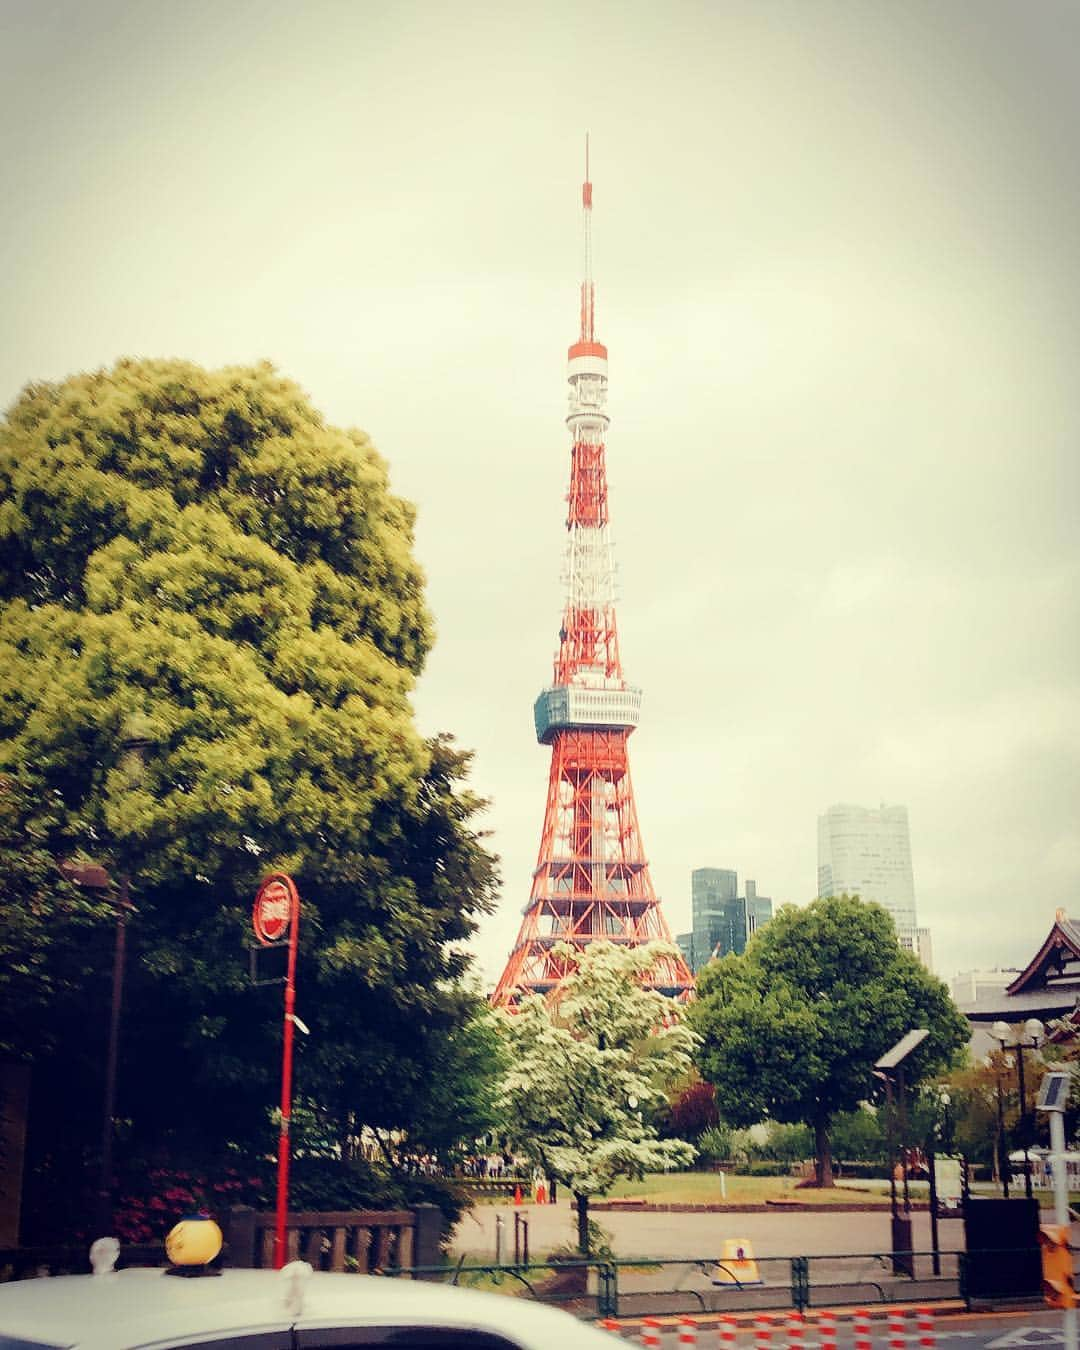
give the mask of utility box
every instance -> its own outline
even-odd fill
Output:
[[[975,1301],[998,1303],[1023,1300],[1042,1301],[1043,1291],[1042,1258],[1039,1239],[1039,1208],[1037,1200],[968,1198],[964,1213],[966,1254],[965,1267],[965,1294],[969,1304]]]

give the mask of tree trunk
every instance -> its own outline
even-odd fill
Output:
[[[824,1188],[831,1188],[835,1185],[832,1166],[831,1145],[829,1135],[830,1117],[824,1114],[816,1118],[814,1123],[815,1133],[815,1165],[817,1186]]]
[[[575,1192],[575,1199],[577,1214],[578,1240],[578,1247],[581,1254],[587,1258],[590,1254],[590,1249],[588,1227],[588,1215],[589,1197],[584,1194]]]

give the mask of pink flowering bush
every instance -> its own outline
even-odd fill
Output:
[[[231,1168],[201,1172],[155,1167],[121,1183],[114,1210],[115,1235],[124,1242],[141,1244],[161,1241],[182,1215],[203,1210],[220,1222],[232,1205],[264,1206],[267,1200],[261,1178]]]

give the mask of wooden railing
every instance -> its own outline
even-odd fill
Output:
[[[287,1260],[303,1259],[315,1269],[369,1273],[413,1267],[439,1266],[442,1214],[434,1205],[419,1205],[412,1209],[389,1211],[291,1212],[287,1216]],[[238,1206],[219,1218],[225,1240],[223,1252],[213,1264],[244,1268],[273,1266],[275,1215]],[[89,1273],[89,1244],[0,1249],[0,1282],[68,1273]],[[121,1244],[118,1266],[167,1266],[163,1244]]]
[[[289,1212],[286,1222],[286,1260],[305,1260],[315,1269],[375,1274],[389,1269],[438,1264],[441,1215],[435,1206],[421,1205],[409,1210],[385,1211],[313,1211]],[[269,1267],[273,1265],[275,1214],[236,1207],[228,1216],[226,1231],[228,1265],[242,1267]]]

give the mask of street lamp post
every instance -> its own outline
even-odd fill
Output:
[[[1025,1022],[1021,1033],[1014,1038],[1008,1023],[999,1020],[992,1025],[991,1033],[1004,1049],[1006,1044],[1013,1046],[1017,1054],[1019,1101],[1018,1137],[1023,1154],[1023,1166],[1026,1198],[1033,1199],[1033,1188],[1030,1161],[1031,1134],[1028,1120],[1024,1063],[1024,1049],[1037,1049],[1045,1034],[1045,1027],[1039,1019],[1032,1017]],[[1000,1080],[999,1076],[999,1117],[1000,1113]]]
[[[1033,1192],[1031,1169],[1030,1149],[1033,1141],[1033,1131],[1031,1127],[1031,1118],[1027,1110],[1027,1101],[1024,1077],[1024,1049],[1038,1049],[1045,1033],[1044,1024],[1038,1018],[1030,1018],[1024,1024],[1022,1037],[1018,1037],[1016,1043],[1018,1066],[1020,1101],[1020,1142],[1024,1152],[1025,1193],[1028,1199],[1032,1198]]]
[[[907,1166],[904,1061],[925,1040],[929,1033],[924,1027],[911,1030],[874,1064],[874,1075],[885,1082],[889,1107],[890,1129],[890,1187],[892,1218],[892,1257],[894,1273],[914,1277],[914,1263]],[[899,1108],[902,1136],[901,1140],[902,1172],[904,1191],[904,1211],[902,1215],[898,1212],[895,1178],[894,1150],[895,1136],[893,1102],[894,1079]]]
[[[1002,1079],[1001,1074],[1001,1062],[1004,1057],[1004,1046],[1009,1037],[1009,1029],[1004,1022],[996,1022],[991,1029],[991,1034],[1000,1042],[1001,1054],[995,1066],[995,1073],[997,1108],[997,1140],[996,1147],[1003,1198],[1009,1199],[1009,1161],[1005,1133]]]

